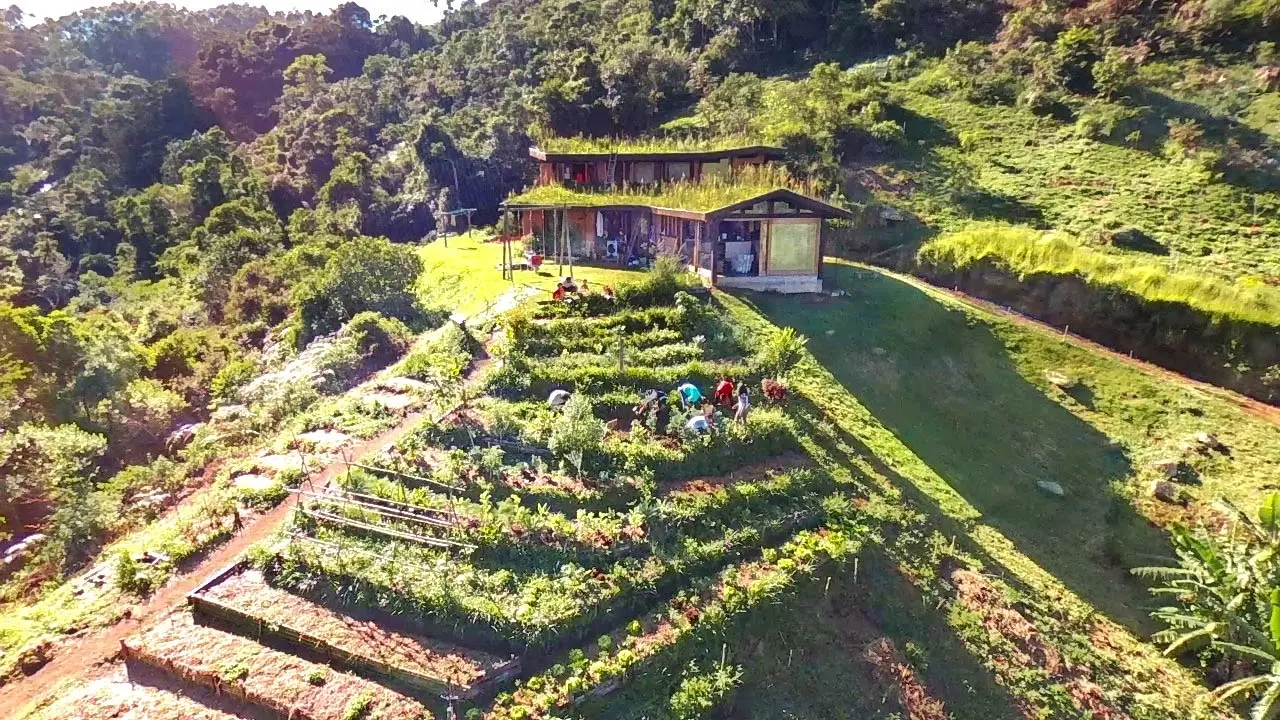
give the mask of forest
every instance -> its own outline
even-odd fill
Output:
[[[139,500],[163,495],[161,509],[199,487],[222,451],[267,433],[406,353],[415,335],[439,325],[452,307],[446,289],[419,286],[423,263],[414,246],[453,230],[451,210],[477,208],[476,223],[496,224],[501,200],[528,185],[535,171],[527,149],[543,138],[751,136],[787,148],[789,169],[861,213],[843,250],[861,256],[916,249],[920,242],[963,221],[996,217],[1098,235],[1109,248],[1132,236],[1129,218],[1103,226],[1063,208],[1076,200],[993,192],[983,151],[1003,141],[988,129],[947,137],[937,117],[990,111],[1070,130],[1074,138],[1142,150],[1184,173],[1202,173],[1211,189],[1195,212],[1204,225],[1162,240],[1167,217],[1144,218],[1147,233],[1211,277],[1270,289],[1280,275],[1276,237],[1280,102],[1249,107],[1256,124],[1222,121],[1208,80],[1195,101],[1215,110],[1156,117],[1150,97],[1188,66],[1215,68],[1262,99],[1280,92],[1280,3],[1275,0],[600,0],[465,0],[430,27],[370,13],[351,1],[328,13],[272,13],[242,4],[196,12],[153,3],[120,3],[34,24],[15,6],[0,18],[0,539],[41,538],[19,570],[3,567],[2,601],[33,597],[96,557],[103,545],[154,518],[159,509]],[[254,415],[245,437],[186,437],[183,433],[226,405],[247,406]],[[319,371],[305,382],[269,387],[255,380],[297,357],[318,339],[325,343]],[[885,205],[907,212],[909,222],[885,228]],[[885,230],[868,244],[866,228]],[[956,164],[956,151],[978,158]]]

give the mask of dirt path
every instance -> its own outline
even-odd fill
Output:
[[[1191,378],[1164,367],[1136,358],[1052,325],[1045,323],[993,302],[964,293],[955,289],[936,286],[916,277],[887,270],[878,266],[860,265],[864,267],[911,284],[924,290],[941,293],[963,303],[974,306],[1020,325],[1056,335],[1075,345],[1106,356],[1149,373],[1199,389],[1236,405],[1250,414],[1280,426],[1280,408],[1216,385]]]
[[[283,524],[298,501],[298,495],[291,495],[272,510],[248,520],[242,530],[188,571],[174,576],[145,602],[132,608],[128,616],[115,624],[91,631],[60,646],[53,659],[33,674],[0,687],[0,711],[6,719],[22,717],[37,708],[71,683],[87,680],[102,672],[117,659],[122,641],[151,621],[158,619],[186,603],[186,596],[193,591],[211,574],[229,565],[251,546],[268,538]],[[427,417],[427,412],[413,412],[394,427],[349,448],[350,460],[357,461],[369,457],[394,444]],[[344,460],[335,460],[310,479],[321,493],[346,466]],[[473,383],[490,362],[486,351],[472,361],[463,378],[464,387]]]

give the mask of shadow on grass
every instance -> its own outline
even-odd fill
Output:
[[[1014,364],[1005,345],[987,325],[907,284],[876,272],[831,263],[825,266],[829,284],[850,294],[846,297],[803,300],[762,295],[747,298],[761,313],[778,326],[792,326],[810,338],[809,350],[839,384],[981,516],[981,521],[999,530],[1018,550],[1106,615],[1141,635],[1155,628],[1144,611],[1148,600],[1143,586],[1129,575],[1128,568],[1148,563],[1151,554],[1167,554],[1168,540],[1133,509],[1114,487],[1130,475],[1129,459],[1103,433],[1076,416],[1027,379]],[[879,463],[877,469],[908,494],[939,513],[942,527],[962,525],[951,519],[965,512],[945,490],[935,492]],[[874,452],[828,416],[820,420],[840,443],[874,457]],[[1062,499],[1047,494],[1036,484],[1042,481],[1059,483],[1067,492]]]

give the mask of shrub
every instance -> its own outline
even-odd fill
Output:
[[[617,302],[625,307],[639,308],[652,306],[670,302],[677,292],[697,285],[697,278],[687,272],[677,257],[668,255],[659,256],[651,268],[641,280],[620,286],[617,291]]]
[[[762,390],[763,394],[768,401],[772,403],[779,404],[784,403],[788,397],[788,387],[785,382],[772,379],[765,379],[762,383]]]
[[[583,470],[584,458],[599,452],[605,433],[605,424],[595,417],[591,400],[585,394],[575,393],[564,406],[562,418],[553,426],[548,444],[550,451],[563,460],[571,462],[580,474]]]
[[[233,399],[238,389],[246,384],[256,376],[257,368],[253,362],[243,359],[234,359],[222,367],[212,381],[211,386],[211,391],[214,398],[221,401],[229,401]]]
[[[356,315],[344,328],[344,332],[354,339],[356,348],[362,357],[373,359],[385,359],[397,357],[407,350],[412,339],[412,332],[403,322],[395,318],[389,318],[372,311],[365,311]]]
[[[327,671],[320,668],[318,668],[310,672],[306,681],[313,686],[322,686],[326,683],[327,675]]]
[[[328,261],[323,271],[299,290],[299,301],[304,341],[333,331],[363,311],[370,310],[411,323],[418,323],[426,318],[415,293],[415,286],[422,269],[421,261],[412,248],[394,245],[384,239],[362,238],[344,243]]]
[[[143,595],[150,592],[152,584],[151,580],[127,550],[120,549],[116,554],[112,565],[114,586],[122,592],[130,594]]]

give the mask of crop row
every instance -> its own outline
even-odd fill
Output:
[[[601,638],[592,645],[571,651],[565,661],[522,683],[514,692],[499,695],[487,717],[493,720],[523,720],[573,708],[580,713],[590,713],[589,705],[621,683],[638,675],[652,676],[684,659],[687,652],[707,638],[719,639],[752,610],[794,591],[801,580],[829,562],[839,563],[858,551],[859,541],[843,531],[823,529],[798,533],[778,548],[767,550],[761,558],[723,569],[715,577],[701,579],[654,610]]]
[[[683,577],[706,572],[754,551],[767,541],[822,522],[835,497],[815,504],[784,509],[772,508],[750,517],[748,525],[730,529],[710,541],[687,535],[674,535],[667,544],[671,550],[641,558],[626,556],[607,568],[591,569],[567,562],[551,571],[528,572],[505,567],[499,568],[395,540],[374,541],[319,527],[315,534],[331,546],[298,541],[277,552],[261,550],[254,559],[272,584],[323,601],[335,601],[346,606],[378,608],[387,613],[420,621],[424,632],[450,638],[461,644],[505,652],[543,651],[580,638],[599,625],[621,618],[679,586]]]

